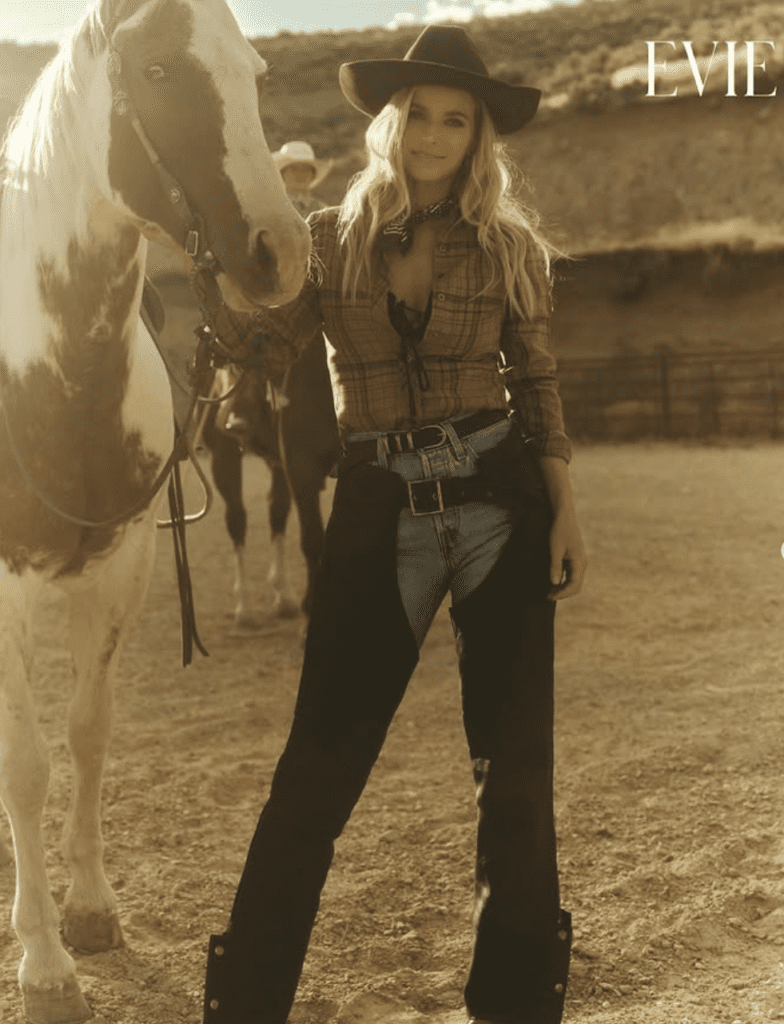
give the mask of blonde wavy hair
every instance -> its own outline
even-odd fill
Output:
[[[491,278],[480,294],[490,290],[502,279],[512,311],[527,319],[535,306],[535,289],[525,269],[525,257],[530,245],[538,249],[549,278],[550,257],[555,251],[538,232],[539,217],[516,197],[523,177],[507,155],[485,104],[475,96],[476,118],[474,142],[456,181],[462,219],[476,227],[480,246],[488,257],[493,270]],[[341,206],[338,219],[339,235],[344,255],[343,294],[355,299],[362,274],[370,281],[374,247],[380,232],[389,222],[410,216],[412,209],[403,163],[403,138],[415,89],[412,85],[394,94],[385,108],[373,119],[366,133],[368,160],[366,167],[353,177]]]

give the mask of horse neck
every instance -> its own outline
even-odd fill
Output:
[[[108,177],[101,181],[108,158],[110,101],[107,82],[105,98],[89,86],[100,69],[96,58],[76,39],[68,55],[75,65],[69,70],[79,89],[63,89],[65,70],[55,64],[67,58],[63,52],[50,67],[23,110],[19,124],[9,137],[8,153],[10,169],[0,215],[0,307],[4,326],[0,338],[5,358],[12,364],[24,364],[42,352],[52,339],[51,321],[60,319],[61,305],[79,309],[80,329],[90,336],[110,309],[121,309],[130,318],[138,309],[147,243],[125,212],[109,200]],[[28,323],[38,309],[38,340],[34,329],[15,345],[7,327],[23,311]],[[37,141],[25,148],[24,132]]]

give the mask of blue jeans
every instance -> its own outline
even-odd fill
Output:
[[[486,503],[470,502],[436,514],[416,515],[406,507],[400,513],[397,535],[397,574],[401,598],[417,643],[420,648],[438,609],[449,590],[455,605],[467,597],[488,575],[512,532],[514,517],[510,510]],[[515,428],[511,420],[506,419],[460,439],[451,423],[444,424],[450,441],[441,447],[413,453],[389,454],[379,435],[371,433],[352,435],[355,440],[379,439],[379,453],[374,464],[390,470],[408,481],[436,478],[472,476],[476,472],[478,455],[495,446]]]
[[[403,489],[395,470],[414,475],[471,475],[478,455],[494,456],[515,474],[529,457],[514,425],[503,422],[442,448],[391,457],[380,444],[376,465],[358,465],[339,475],[314,597],[300,685],[291,731],[252,841],[226,934],[211,937],[205,989],[205,1024],[286,1024],[336,842],[361,794],[418,659],[418,647],[445,593],[451,588],[455,603],[450,610],[457,643],[464,721],[476,788],[478,810],[474,950],[465,992],[468,1014],[499,1024],[560,1024],[567,975],[571,934],[569,915],[560,909],[553,814],[553,602],[547,600],[550,513],[543,503],[510,507],[473,503],[421,518],[399,508]]]

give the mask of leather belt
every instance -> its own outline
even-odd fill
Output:
[[[518,487],[493,480],[480,474],[469,477],[460,478],[456,477],[426,479],[415,481],[403,481],[407,489],[401,489],[400,507],[409,509],[415,517],[440,513],[449,508],[472,502],[492,503],[507,506],[541,509],[547,507],[547,500],[543,496],[526,492]]]
[[[416,481],[405,481],[407,486],[408,506],[414,516],[430,515],[442,512],[448,508],[457,506],[473,501],[492,501],[495,496],[495,491],[489,483],[475,476],[463,478],[456,477],[428,479]]]
[[[436,448],[445,445],[449,439],[445,427],[441,424],[434,424],[407,431],[390,431],[379,436],[386,443],[388,452],[392,455]],[[482,410],[458,420],[450,422],[459,439],[490,426],[508,417],[508,410]],[[378,439],[365,439],[354,441],[345,441],[344,446],[345,457],[353,464],[363,461],[373,461],[378,455]]]
[[[406,485],[406,490],[401,489],[401,507],[408,507],[414,516],[422,516],[440,513],[449,508],[472,502],[481,502],[539,509],[546,507],[546,500],[541,496],[527,493],[514,486],[478,474],[471,477],[460,478],[456,477],[426,479],[415,481],[403,481]]]

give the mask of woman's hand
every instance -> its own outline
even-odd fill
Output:
[[[550,545],[551,557],[550,576],[551,588],[547,596],[552,600],[558,600],[577,595],[582,587],[588,563],[574,507],[556,512],[550,534]]]
[[[541,457],[540,462],[554,515],[550,536],[550,549],[551,557],[550,576],[551,588],[547,596],[552,600],[558,600],[577,595],[581,590],[587,569],[588,561],[580,531],[566,461],[556,457]]]

